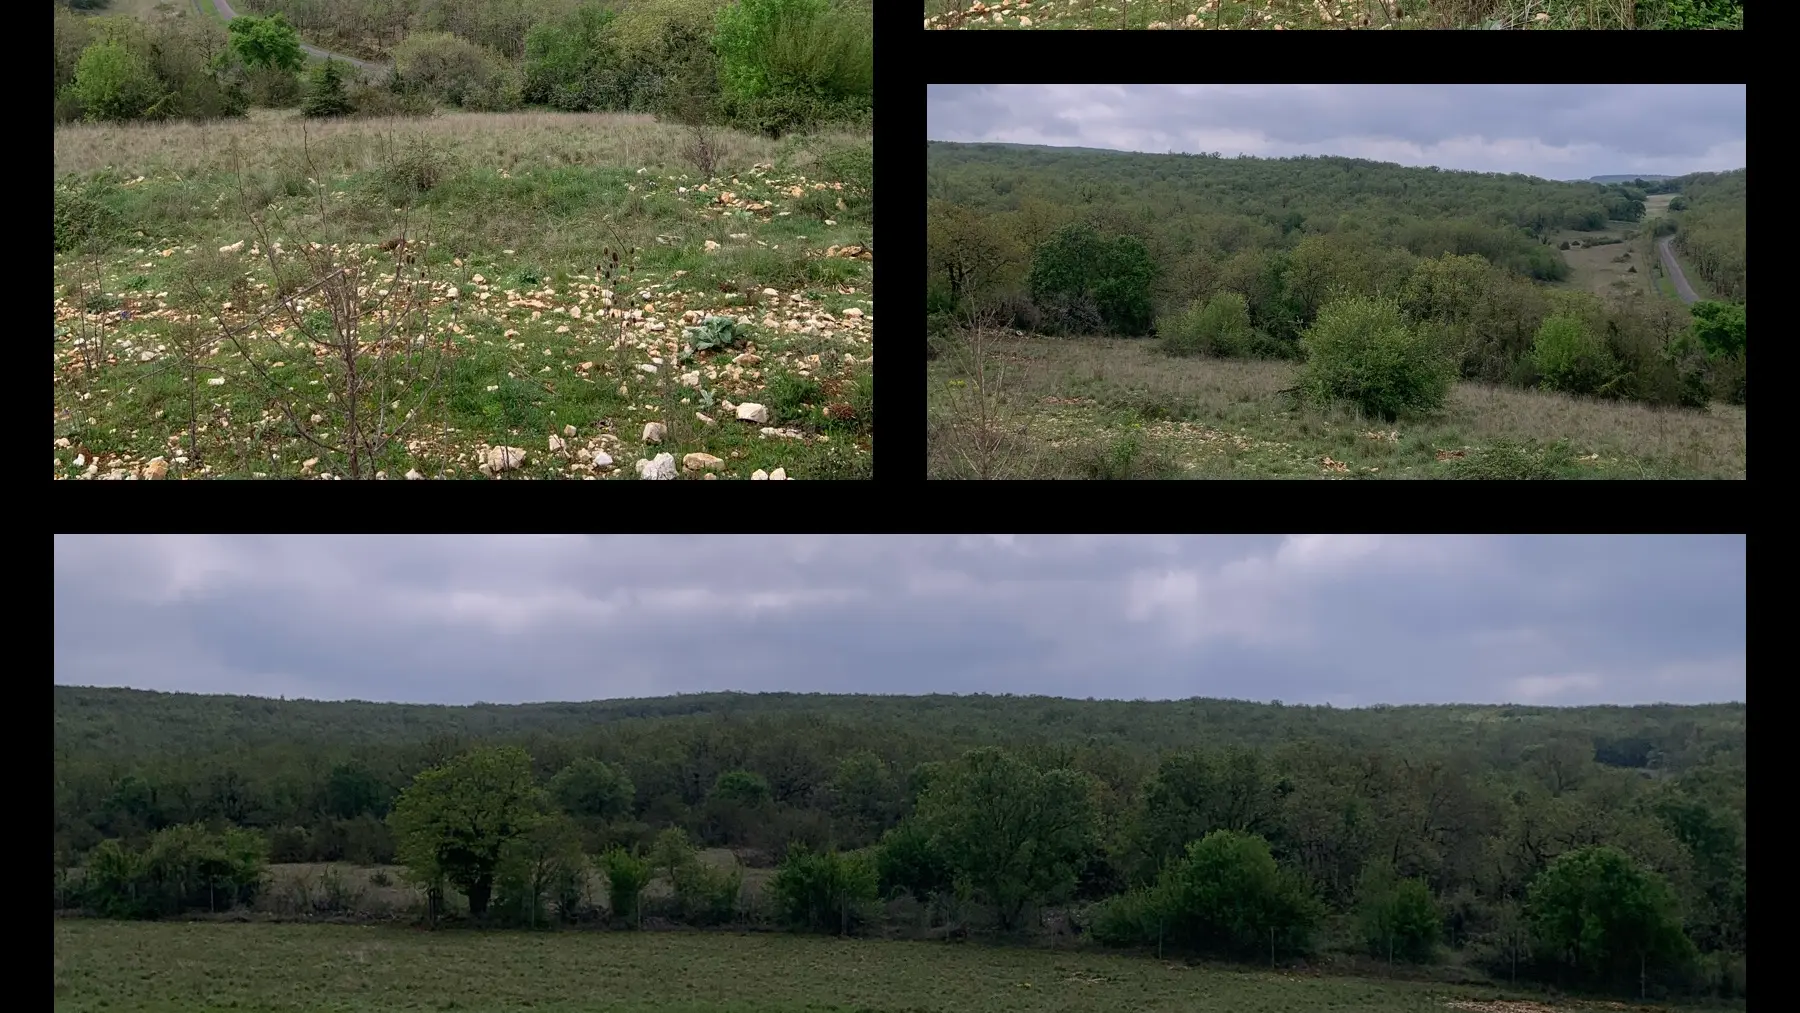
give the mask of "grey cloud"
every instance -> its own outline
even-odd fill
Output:
[[[1448,537],[888,536],[57,537],[55,545],[55,682],[250,694],[447,702],[591,699],[720,689],[898,693],[1003,692],[1126,698],[1209,696],[1355,704],[1510,700],[1551,703],[1740,700],[1745,697],[1743,537]]]
[[[1217,151],[1271,157],[1332,154],[1490,172],[1520,172],[1552,178],[1578,178],[1607,173],[1680,173],[1743,167],[1745,147],[1745,87],[1740,85],[928,85],[927,137],[940,140],[1062,144],[1140,151]]]

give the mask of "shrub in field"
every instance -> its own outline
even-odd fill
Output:
[[[1425,883],[1416,879],[1397,880],[1384,870],[1366,875],[1359,890],[1358,921],[1363,940],[1370,954],[1376,957],[1413,963],[1423,963],[1432,959],[1439,937],[1441,918],[1437,905]]]
[[[1545,957],[1598,978],[1616,981],[1637,980],[1646,969],[1684,968],[1694,957],[1694,946],[1684,933],[1677,899],[1661,875],[1638,868],[1627,855],[1613,847],[1597,846],[1578,849],[1560,856],[1531,883],[1527,906],[1534,937]]]
[[[1591,332],[1584,321],[1574,316],[1560,315],[1547,318],[1539,328],[1533,346],[1533,362],[1544,388],[1577,394],[1610,393],[1620,373],[1618,364],[1601,338]]]
[[[1262,837],[1231,831],[1215,831],[1188,845],[1185,855],[1165,866],[1154,885],[1111,900],[1096,914],[1094,937],[1113,945],[1169,945],[1192,951],[1244,956],[1304,950],[1310,942],[1310,933],[1322,915],[1322,907],[1293,877],[1278,867]]]
[[[1340,400],[1351,402],[1368,415],[1385,420],[1428,414],[1443,407],[1453,372],[1438,343],[1405,320],[1396,304],[1390,299],[1355,298],[1327,305],[1301,341],[1308,358],[1298,386],[1306,399],[1320,405]]]
[[[55,252],[68,252],[84,246],[105,246],[119,228],[119,216],[99,199],[106,185],[98,180],[84,181],[75,176],[57,182],[53,188],[53,231]]]
[[[866,114],[872,100],[872,36],[869,11],[848,7],[834,7],[829,0],[744,0],[720,8],[715,26],[714,47],[719,57],[719,81],[733,120],[772,137],[818,122]]]
[[[418,881],[429,883],[441,881],[457,887],[468,896],[471,915],[486,914],[500,866],[511,844],[537,824],[545,801],[532,772],[528,755],[518,747],[479,748],[421,772],[397,800],[388,818],[395,832],[402,861]]]
[[[196,909],[214,911],[252,903],[261,889],[267,864],[267,843],[259,833],[235,827],[216,833],[199,824],[168,827],[152,836],[144,849],[135,851],[115,840],[104,841],[89,856],[87,874],[82,884],[82,903],[107,917],[152,918]]]
[[[74,77],[68,93],[83,111],[83,118],[92,121],[118,121],[153,118],[164,115],[166,94],[148,64],[120,38],[115,36],[92,43],[82,53],[75,66]]]
[[[1082,333],[1104,327],[1126,335],[1146,334],[1152,322],[1150,291],[1157,269],[1142,241],[1133,235],[1104,238],[1091,226],[1075,223],[1061,228],[1033,250],[1030,284],[1032,298],[1057,332]]]
[[[429,95],[437,102],[477,111],[497,111],[516,108],[521,100],[522,84],[515,69],[501,55],[447,33],[423,33],[410,36],[394,50],[395,87],[401,90]]]
[[[874,155],[872,142],[828,148],[817,155],[817,174],[821,179],[842,184],[843,190],[832,189],[809,192],[806,198],[810,199],[815,195],[834,197],[845,205],[840,214],[826,214],[825,217],[852,217],[865,220],[872,216]]]
[[[703,926],[729,923],[736,919],[743,878],[741,869],[718,869],[698,860],[676,868],[672,881],[676,903],[682,919],[690,924]]]
[[[621,57],[609,30],[614,14],[594,4],[581,4],[564,16],[535,24],[525,39],[523,100],[566,111],[585,111],[625,109],[631,104],[621,71]]]
[[[635,922],[640,916],[642,891],[651,879],[652,867],[649,860],[636,856],[620,847],[614,847],[602,857],[601,866],[607,881],[609,906],[615,917]]]
[[[792,926],[813,931],[826,931],[847,934],[867,917],[865,906],[876,899],[878,883],[876,863],[868,853],[811,852],[801,845],[791,848],[771,885],[782,919]]]
[[[301,111],[306,117],[317,118],[342,116],[351,112],[353,107],[345,89],[343,64],[336,60],[326,60],[311,69]]]
[[[1241,294],[1227,291],[1205,302],[1194,300],[1183,313],[1162,317],[1156,327],[1163,352],[1174,356],[1203,355],[1228,357],[1249,355],[1255,336],[1251,328],[1247,302]]]
[[[876,865],[880,894],[886,897],[903,890],[922,900],[951,888],[954,872],[945,856],[932,839],[928,831],[916,820],[906,819],[884,835],[877,851]]]

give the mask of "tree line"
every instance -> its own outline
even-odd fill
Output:
[[[1746,365],[1740,328],[1730,340],[1711,340],[1684,307],[1632,294],[1600,295],[1546,286],[1569,275],[1562,249],[1549,243],[1554,229],[1589,230],[1641,219],[1647,193],[1632,184],[1559,183],[1522,176],[1445,172],[1339,158],[1231,159],[930,142],[928,149],[927,309],[933,350],[976,316],[1035,333],[1076,336],[1097,333],[1155,337],[1169,354],[1312,359],[1315,348],[1333,344],[1355,350],[1354,375],[1370,360],[1405,363],[1408,368],[1385,382],[1418,411],[1429,411],[1450,379],[1458,378],[1697,408],[1716,400],[1744,403]],[[1707,270],[1730,277],[1729,221],[1702,218]],[[1391,398],[1360,398],[1366,411],[1392,418]],[[1742,202],[1735,219],[1741,292]],[[1651,235],[1682,226],[1666,218],[1653,224]],[[1334,304],[1360,303],[1339,312],[1318,326]]]
[[[258,862],[330,858],[400,864],[430,899],[426,916],[538,925],[600,917],[622,926],[641,923],[645,911],[702,925],[747,919],[743,871],[698,861],[696,847],[730,847],[748,866],[776,866],[761,903],[765,916],[805,930],[857,933],[882,922],[885,902],[911,897],[942,923],[1017,933],[1048,909],[1068,911],[1100,944],[1259,961],[1343,951],[1395,962],[1452,960],[1505,975],[1641,994],[1654,989],[1743,993],[1745,773],[1743,708],[1396,708],[1367,712],[1206,701],[1127,705],[1022,698],[889,700],[862,698],[682,698],[603,705],[465,709],[197,698],[57,688],[56,817],[59,906],[78,867],[77,901],[114,916],[150,916],[247,902],[261,881]],[[179,727],[154,731],[140,720],[161,707],[207,730],[182,747]],[[350,826],[367,835],[361,854],[330,853]],[[351,719],[331,736],[307,720],[334,712]],[[458,737],[425,730],[433,720],[485,733]],[[592,876],[605,883],[605,910],[583,891]],[[655,879],[672,894],[646,906],[642,892]]]

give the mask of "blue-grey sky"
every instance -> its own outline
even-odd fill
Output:
[[[1151,152],[1212,152],[1258,156],[1339,155],[1405,164],[1487,172],[1517,172],[1553,179],[1582,179],[1602,174],[1650,173],[1670,175],[1745,168],[1745,85],[928,85],[927,138],[948,141],[991,141]]]
[[[1745,539],[1741,536],[755,536],[57,536],[54,554],[54,682],[247,695],[451,703],[580,700],[714,690],[912,693],[977,692],[1132,698],[1223,697],[1351,706],[1424,702],[1615,703],[1745,700]]]

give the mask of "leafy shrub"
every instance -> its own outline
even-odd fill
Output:
[[[77,62],[70,94],[83,110],[84,118],[90,121],[121,121],[159,117],[165,113],[165,93],[148,64],[119,37],[115,35],[88,45]]]
[[[55,252],[68,252],[84,246],[104,247],[109,244],[120,227],[119,216],[99,199],[105,191],[105,185],[97,180],[84,181],[76,177],[70,177],[53,184],[53,228]]]
[[[1443,407],[1453,370],[1436,342],[1404,319],[1393,300],[1358,298],[1327,305],[1301,340],[1308,357],[1299,385],[1304,398],[1320,405],[1341,399],[1357,406],[1369,416],[1385,420],[1428,414]]]
[[[1491,446],[1470,451],[1455,464],[1454,477],[1460,479],[1501,480],[1540,480],[1559,478],[1562,470],[1572,465],[1573,452],[1565,440],[1548,445],[1540,445],[1530,441],[1496,440]]]
[[[1422,964],[1432,959],[1439,936],[1441,916],[1425,882],[1415,879],[1396,881],[1389,875],[1377,873],[1365,878],[1358,907],[1358,922],[1368,952],[1375,957]]]
[[[812,191],[808,194],[832,194],[844,202],[846,215],[864,219],[872,217],[874,153],[872,141],[859,144],[829,148],[818,155],[817,175],[824,181],[842,183],[843,190]]]
[[[311,68],[302,109],[303,115],[313,118],[321,118],[343,116],[352,111],[353,106],[346,92],[343,76],[343,64],[336,60],[327,60]]]
[[[1619,367],[1603,340],[1590,332],[1583,321],[1573,316],[1559,315],[1547,318],[1539,328],[1533,346],[1533,362],[1544,388],[1578,394],[1608,393],[1619,374]]]
[[[614,847],[605,854],[600,863],[607,880],[609,907],[615,917],[629,920],[638,917],[642,891],[651,879],[652,868],[649,860],[635,856],[622,848]]]
[[[1032,299],[1061,332],[1078,333],[1104,326],[1126,335],[1146,334],[1152,321],[1150,291],[1157,269],[1141,239],[1128,234],[1106,239],[1090,226],[1075,223],[1058,230],[1034,250],[1030,280]]]
[[[1162,318],[1156,325],[1164,353],[1177,356],[1204,355],[1227,357],[1249,355],[1254,338],[1250,323],[1247,300],[1239,293],[1227,291],[1202,304],[1199,300],[1193,301],[1182,314]]]
[[[876,854],[876,869],[881,896],[891,896],[898,891],[905,891],[922,900],[950,889],[953,877],[953,870],[924,827],[916,821],[908,819],[888,831],[883,837]]]
[[[542,21],[532,27],[525,40],[523,97],[526,102],[544,104],[563,111],[625,110],[631,102],[621,74],[621,57],[609,31],[614,14],[592,3],[583,3],[559,18]]]
[[[872,103],[872,34],[869,10],[850,7],[834,8],[829,0],[742,0],[719,9],[713,42],[719,57],[719,82],[733,121],[773,137],[817,122],[865,116]]]
[[[716,869],[701,861],[693,861],[677,868],[672,879],[676,902],[683,920],[695,925],[724,924],[736,919],[742,885],[742,870],[734,868],[728,870]]]
[[[834,851],[814,853],[803,846],[792,847],[770,886],[782,918],[788,925],[813,931],[832,931],[846,935],[869,916],[864,906],[876,899],[878,887],[877,863],[866,853],[845,854]]]
[[[1233,955],[1266,954],[1271,944],[1287,953],[1305,949],[1322,912],[1320,904],[1290,875],[1278,867],[1262,837],[1230,831],[1215,831],[1188,845],[1185,855],[1165,866],[1153,887],[1137,890],[1102,904],[1095,917],[1094,938],[1110,945],[1153,945],[1162,942],[1187,950]]]
[[[106,840],[90,854],[82,891],[84,904],[107,917],[152,918],[196,909],[219,910],[252,903],[261,889],[268,859],[267,843],[259,833],[234,827],[216,833],[199,824],[171,826],[154,834],[142,851],[133,851],[117,840]]]
[[[453,155],[441,147],[416,138],[402,148],[389,152],[378,172],[378,176],[389,196],[397,203],[411,200],[433,189],[456,170],[458,163]]]
[[[428,94],[437,102],[477,111],[498,111],[516,108],[521,101],[522,84],[516,71],[501,55],[447,33],[423,33],[410,36],[394,50],[395,86],[401,90]]]

